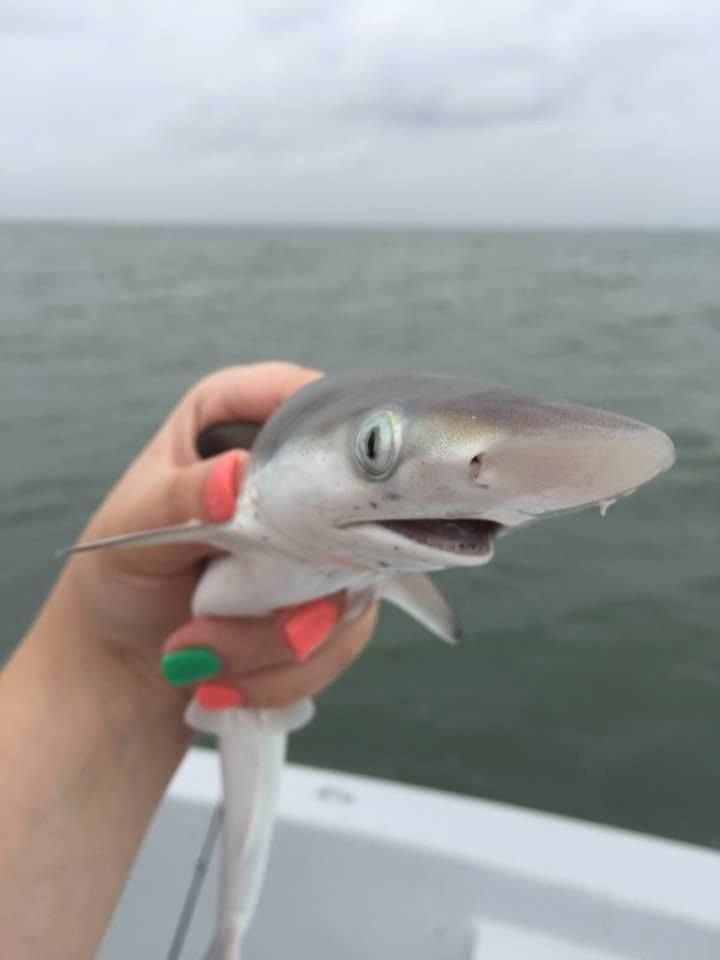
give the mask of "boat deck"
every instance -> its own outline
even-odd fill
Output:
[[[716,960],[720,955],[720,853],[503,805],[326,771],[289,766],[283,785],[277,831],[266,886],[242,960],[269,960],[289,956],[322,960],[670,960]],[[220,790],[217,756],[211,751],[193,750],[177,775],[150,832],[99,957],[103,960],[126,960],[130,957],[166,958]],[[217,856],[213,854],[179,960],[199,960],[210,939],[214,916]]]

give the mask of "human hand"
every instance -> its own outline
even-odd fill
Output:
[[[198,689],[205,706],[280,706],[314,694],[327,685],[365,647],[375,618],[374,608],[349,623],[341,623],[345,599],[338,595],[263,618],[191,618],[190,602],[206,558],[216,551],[204,544],[180,544],[169,546],[104,550],[71,559],[44,616],[60,607],[82,626],[79,632],[120,660],[155,693],[177,696],[161,674],[161,652],[165,652],[165,673],[176,684],[213,678]],[[198,435],[207,425],[230,420],[264,421],[289,395],[320,374],[290,364],[267,363],[218,371],[192,387],[93,516],[81,539],[88,540],[185,522],[191,518],[218,521],[231,517],[249,455],[235,450],[201,461],[195,448]]]

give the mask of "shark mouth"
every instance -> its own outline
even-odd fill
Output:
[[[476,519],[405,519],[383,521],[380,525],[394,533],[434,549],[449,553],[482,556],[492,553],[494,539],[504,529],[502,524],[490,520]]]

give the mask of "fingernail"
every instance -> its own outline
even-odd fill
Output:
[[[221,670],[221,662],[217,653],[209,647],[188,647],[173,651],[164,655],[161,662],[163,673],[168,682],[175,686],[187,685],[207,678],[216,676]]]
[[[231,450],[221,457],[215,465],[207,478],[205,490],[205,502],[210,520],[214,522],[222,522],[228,520],[234,515],[239,487],[239,470],[241,455],[237,450]]]
[[[281,615],[280,619],[286,641],[297,661],[301,662],[308,658],[317,647],[324,642],[337,622],[338,614],[334,603],[327,599],[321,599],[310,603],[289,613]]]
[[[240,692],[234,688],[221,683],[203,683],[198,686],[196,690],[196,697],[199,705],[208,710],[216,710],[242,706],[242,696]]]

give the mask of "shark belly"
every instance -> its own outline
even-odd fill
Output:
[[[193,599],[192,610],[194,615],[237,616],[262,616],[278,608],[299,604],[343,590],[358,591],[371,587],[377,579],[377,574],[372,571],[348,567],[332,566],[292,557],[271,548],[250,547],[242,552],[230,554],[212,561],[197,587]]]

